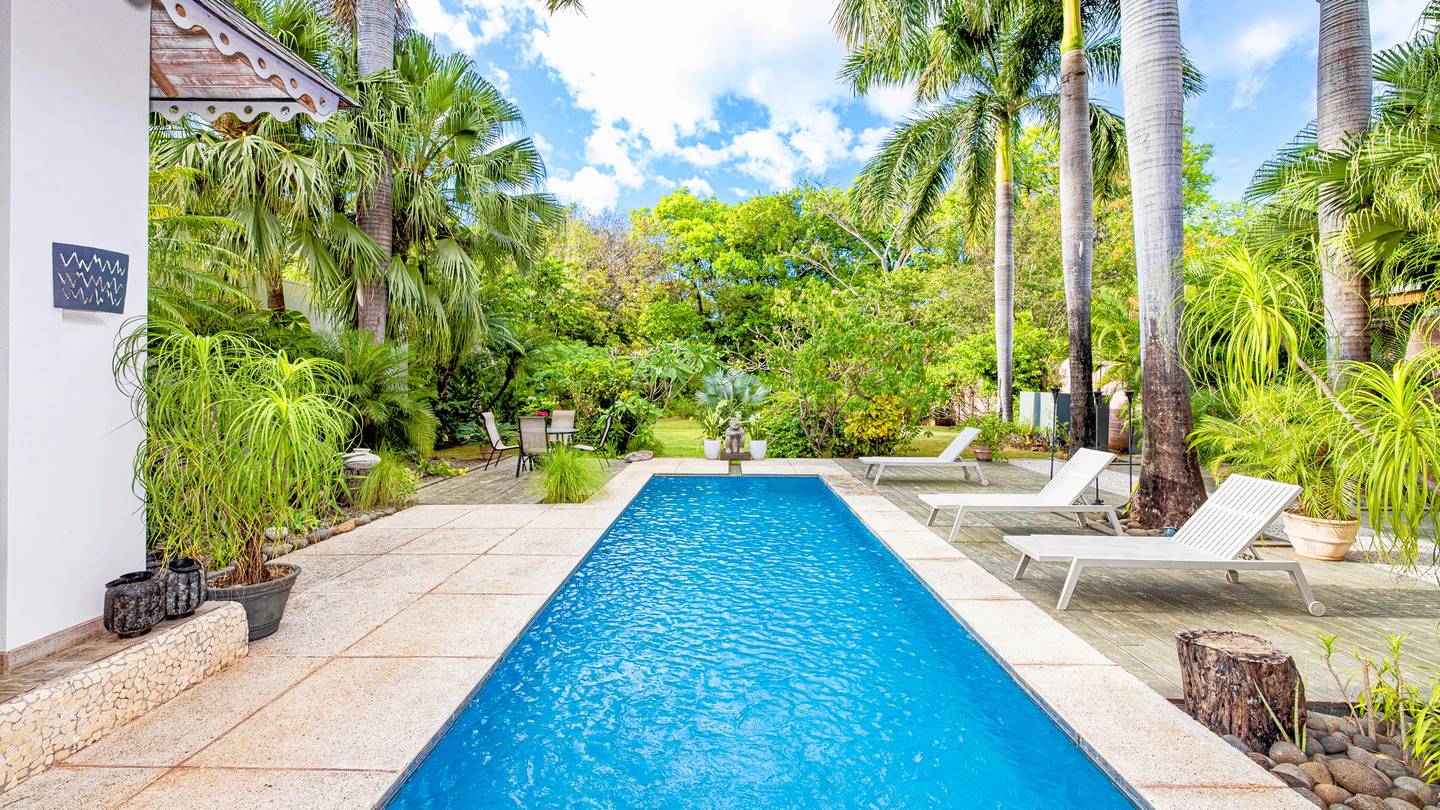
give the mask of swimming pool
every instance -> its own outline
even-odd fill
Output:
[[[817,477],[657,476],[648,483],[502,660],[390,800],[390,808],[471,807],[1004,807],[1133,807],[1116,787]]]

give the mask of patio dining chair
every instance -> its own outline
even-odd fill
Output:
[[[488,411],[482,413],[488,440],[492,448],[492,452],[484,465],[484,469],[488,469],[493,464],[498,466],[505,453],[511,450],[518,450],[520,446],[516,444],[505,444],[502,438],[494,416],[492,412]]]
[[[579,444],[573,445],[573,449],[589,453],[593,453],[604,460],[608,469],[610,462],[610,455],[607,448],[608,439],[613,423],[613,414],[607,414],[598,440],[595,445]]]
[[[517,460],[516,477],[518,478],[523,469],[534,469],[534,460],[538,455],[548,452],[549,446],[545,417],[519,417],[519,453]]]
[[[553,410],[550,416],[550,428],[555,431],[566,430],[574,430],[576,422],[576,410]],[[551,435],[552,440],[567,443],[571,441],[573,434],[562,434]]]

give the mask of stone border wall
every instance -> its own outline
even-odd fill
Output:
[[[248,624],[242,606],[233,602],[216,602],[190,620],[158,632],[143,641],[49,683],[0,704],[0,790],[6,790],[44,770],[225,667],[248,652]]]

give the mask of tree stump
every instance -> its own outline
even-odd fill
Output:
[[[1186,713],[1218,734],[1234,734],[1256,752],[1265,753],[1274,742],[1282,737],[1282,729],[1293,737],[1295,730],[1304,724],[1305,708],[1303,680],[1291,656],[1260,637],[1239,632],[1192,629],[1176,633]]]

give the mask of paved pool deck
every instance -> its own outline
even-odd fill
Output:
[[[2,808],[365,808],[381,800],[638,491],[655,474],[718,474],[729,470],[723,462],[664,459],[630,465],[613,477],[605,492],[585,505],[421,505],[285,557],[304,569],[278,634],[254,643],[241,661],[0,797]],[[967,555],[833,461],[772,461],[745,463],[746,473],[820,475],[879,538],[950,608],[1059,722],[1143,803],[1158,808],[1302,808],[1311,806]]]

